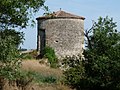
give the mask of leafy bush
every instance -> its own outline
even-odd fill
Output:
[[[6,34],[6,30],[4,31],[0,31],[0,76],[2,76],[8,79],[14,79],[18,77],[19,75],[19,71],[21,63],[20,59],[20,55],[18,50],[17,47],[21,41],[20,39],[18,42],[17,42],[15,38],[16,36],[15,37],[10,34],[8,34],[10,35]],[[12,30],[11,33],[13,32]]]
[[[93,34],[91,36],[89,32],[87,36],[89,40],[89,41],[87,40],[89,44],[87,44],[87,47],[85,51],[84,50],[85,64],[85,69],[88,76],[87,77],[90,83],[89,86],[92,89],[97,89],[120,90],[120,82],[117,80],[120,80],[120,75],[119,77],[120,71],[120,37],[120,33],[116,30],[116,26],[117,26],[115,22],[114,23],[112,17],[110,20],[108,17],[102,18],[100,17],[98,20],[98,22],[94,24],[93,29],[92,27],[91,31]]]
[[[82,89],[80,88],[84,86],[82,84],[85,84],[83,82],[81,83],[81,81],[83,81],[85,79],[85,70],[82,60],[82,58],[73,56],[74,57],[68,57],[64,58],[62,64],[64,67],[65,68],[66,68],[63,74],[64,74],[64,82],[69,85],[73,88],[75,88],[79,90]]]
[[[56,56],[53,48],[49,47],[45,47],[44,52],[44,57],[47,58],[48,58],[48,62],[49,62],[51,67],[54,68],[56,68],[58,63],[58,60]]]
[[[116,23],[113,22],[113,19],[109,19],[108,17],[104,18],[99,17],[101,18],[98,19],[98,23],[95,23],[91,29],[87,32],[85,34],[87,38],[86,44],[87,48],[85,49],[83,54],[84,56],[84,60],[81,61],[81,58],[78,59],[74,58],[68,58],[64,60],[67,60],[68,62],[68,69],[64,72],[65,78],[66,83],[74,88],[75,88],[78,90],[100,90],[120,90],[120,42],[120,34],[116,29]],[[92,33],[89,33],[90,32]]]
[[[12,44],[13,44],[18,47],[22,42],[23,44],[24,34],[23,32],[18,32],[13,29],[6,29],[4,30],[0,30],[0,38],[4,40],[5,39],[9,37],[12,37],[12,41],[13,39]]]
[[[18,49],[18,45],[22,42],[21,38],[22,40],[21,36],[22,37],[20,33],[18,33],[15,31],[14,30],[10,31],[4,30],[6,31],[0,31],[0,79],[2,78],[6,79],[10,81],[13,80],[17,80],[15,79],[19,78],[20,72],[20,68],[21,64],[20,55]]]

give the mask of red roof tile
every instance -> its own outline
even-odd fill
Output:
[[[59,11],[58,11],[46,16],[38,17],[37,20],[42,19],[50,19],[52,15],[53,17],[54,18],[71,18],[80,19],[84,20],[85,18],[84,17],[75,15],[61,10]]]

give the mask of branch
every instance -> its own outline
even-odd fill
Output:
[[[87,39],[88,43],[88,46],[91,50],[92,48],[92,46],[91,41],[89,37],[89,34],[92,33],[93,30],[96,24],[94,21],[92,26],[89,30],[85,30],[84,34]]]

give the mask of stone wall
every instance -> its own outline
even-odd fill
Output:
[[[45,30],[46,40],[46,45],[51,47],[54,48],[55,51],[57,56],[59,57],[57,58],[65,57],[67,55],[71,56],[80,54],[82,51],[83,46],[84,42],[84,20],[80,19],[60,18],[56,18],[58,19],[51,19],[39,20],[38,23],[38,30],[40,33],[40,30]],[[38,42],[40,45],[40,40]],[[40,49],[41,51],[41,48]]]

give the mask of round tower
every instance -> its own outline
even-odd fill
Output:
[[[37,50],[42,54],[43,51],[46,45],[47,46],[52,47],[55,51],[57,57],[60,58],[67,56],[69,56],[78,55],[82,53],[83,46],[84,42],[84,19],[86,18],[79,16],[69,13],[59,10],[61,11],[58,11],[52,14],[47,16],[39,17],[37,18],[38,26],[37,46]]]

